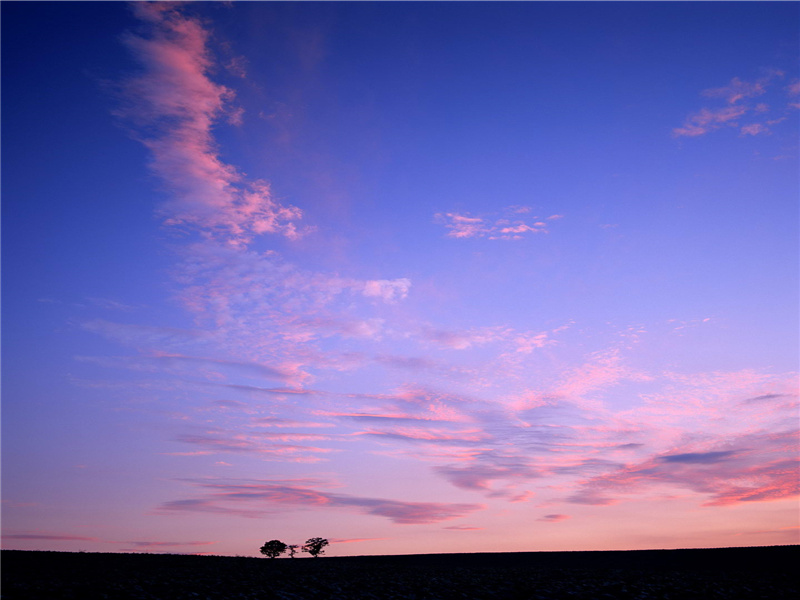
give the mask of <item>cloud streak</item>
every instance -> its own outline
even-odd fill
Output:
[[[202,480],[193,482],[196,486],[210,491],[205,497],[167,502],[158,509],[158,513],[193,512],[214,512],[253,517],[258,517],[267,513],[270,507],[283,506],[351,509],[364,514],[384,517],[396,524],[405,525],[430,524],[460,518],[486,507],[479,504],[458,503],[414,502],[364,497],[326,492],[304,485],[287,485],[282,482],[257,481],[245,482],[215,481]]]
[[[150,168],[165,183],[172,196],[159,210],[168,226],[187,226],[204,235],[235,246],[245,246],[256,236],[266,233],[276,233],[295,240],[301,233],[296,224],[303,214],[297,207],[281,204],[273,198],[269,184],[261,180],[248,181],[237,169],[220,159],[212,129],[226,115],[237,121],[241,114],[231,110],[234,91],[212,81],[208,75],[215,63],[207,46],[209,33],[198,20],[186,16],[175,3],[142,3],[133,4],[136,15],[150,27],[145,35],[127,34],[123,41],[143,67],[143,72],[122,85],[125,104],[117,113],[135,126],[135,135],[151,152]]]
[[[735,450],[716,450],[696,452],[684,452],[651,457],[643,462],[624,466],[613,472],[585,481],[577,492],[567,499],[570,503],[601,505],[613,504],[634,493],[641,493],[648,488],[668,486],[689,489],[706,497],[704,506],[724,506],[743,503],[791,498],[800,494],[800,476],[798,472],[798,455],[797,430],[775,433],[745,434],[728,440],[726,445],[735,446]]]

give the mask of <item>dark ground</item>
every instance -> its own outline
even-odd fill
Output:
[[[110,599],[268,600],[411,599],[417,600],[486,599],[518,600],[705,599],[796,599],[800,590],[800,546],[775,546],[771,547],[680,550],[463,554],[265,559],[240,557],[134,554],[44,552],[5,550],[0,555],[3,600],[24,600],[72,598],[81,600]]]

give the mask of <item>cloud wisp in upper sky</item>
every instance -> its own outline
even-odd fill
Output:
[[[235,95],[231,89],[213,82],[208,75],[214,63],[207,45],[209,33],[198,20],[185,17],[176,4],[140,2],[132,4],[137,16],[149,26],[146,35],[128,34],[123,40],[143,66],[143,73],[125,82],[122,87],[125,105],[118,113],[136,126],[137,136],[152,154],[150,166],[167,187],[171,197],[160,209],[168,226],[189,226],[204,235],[237,246],[246,245],[255,236],[267,233],[277,233],[293,239],[301,235],[295,223],[303,216],[299,208],[283,205],[274,199],[267,182],[259,180],[250,181],[234,167],[221,160],[213,134],[214,125],[225,115],[237,122],[242,116],[230,107]]]
[[[455,212],[439,213],[434,215],[435,222],[443,225],[448,230],[445,236],[458,239],[475,238],[486,238],[492,240],[520,240],[530,234],[548,233],[549,222],[563,217],[563,215],[554,214],[547,217],[527,216],[531,211],[531,207],[523,206],[508,206],[501,215],[485,215],[477,216]]]
[[[725,127],[738,128],[741,135],[757,135],[770,133],[770,128],[786,120],[787,112],[798,108],[793,98],[797,96],[796,83],[785,86],[785,75],[781,70],[771,69],[762,77],[753,81],[744,81],[735,76],[727,86],[703,90],[701,95],[708,98],[721,99],[724,105],[720,107],[705,107],[688,116],[681,127],[673,129],[673,137],[697,137]],[[772,92],[767,101],[754,101],[765,95],[768,91]]]

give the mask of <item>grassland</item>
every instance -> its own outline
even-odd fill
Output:
[[[798,546],[777,546],[773,547],[678,550],[464,554],[263,559],[240,557],[134,554],[41,552],[5,550],[0,553],[2,572],[2,598],[6,600],[68,599],[151,600],[326,600],[391,599],[404,600],[499,599],[506,600],[717,599],[776,600],[800,597]]]

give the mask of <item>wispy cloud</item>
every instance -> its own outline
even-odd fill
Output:
[[[564,215],[552,215],[548,217],[529,216],[521,217],[531,211],[530,207],[510,206],[505,209],[499,214],[475,216],[467,213],[447,212],[434,214],[434,222],[444,225],[447,230],[446,236],[453,238],[485,238],[495,240],[519,240],[530,234],[548,233],[548,221],[559,219]]]
[[[393,302],[397,300],[404,299],[408,294],[412,282],[406,278],[392,280],[370,280],[365,282],[363,292],[365,296],[372,297],[377,297],[389,302]]]
[[[224,162],[219,155],[211,128],[226,114],[235,122],[241,120],[241,112],[230,108],[235,93],[225,86],[215,83],[208,76],[214,64],[207,46],[209,33],[199,21],[183,14],[178,3],[134,3],[135,14],[150,27],[146,34],[127,34],[123,40],[144,68],[139,75],[126,81],[122,86],[124,105],[117,113],[133,125],[136,137],[152,152],[150,166],[169,189],[171,197],[160,210],[167,225],[191,227],[203,235],[237,246],[249,243],[255,235],[275,233],[296,239],[301,233],[296,224],[303,214],[297,207],[282,204],[274,199],[267,181],[249,180],[233,166]]]
[[[568,498],[568,502],[600,505],[616,503],[631,495],[658,486],[669,486],[689,489],[706,497],[705,506],[722,506],[746,502],[767,501],[794,497],[800,494],[800,479],[797,456],[797,431],[774,433],[743,434],[726,440],[725,445],[736,449],[683,452],[654,456],[640,463],[628,465],[610,473],[585,481],[576,493]]]
[[[751,82],[743,81],[735,76],[728,85],[718,88],[707,89],[702,92],[703,96],[714,98],[717,97],[722,98],[729,104],[735,104],[741,100],[747,98],[757,97],[765,93],[765,88],[773,75],[783,75],[777,72],[767,77]]]
[[[708,98],[718,98],[724,102],[724,106],[712,107],[704,107],[688,116],[681,127],[672,130],[673,137],[697,137],[722,128],[738,128],[742,136],[753,136],[770,133],[770,126],[784,121],[785,107],[792,106],[786,104],[786,97],[778,97],[781,90],[776,88],[775,82],[783,78],[784,73],[776,69],[768,69],[763,77],[750,81],[744,81],[735,76],[726,86],[704,90],[701,95]],[[764,96],[771,91],[770,99],[781,106],[776,113],[767,102],[752,103],[752,99]],[[782,88],[784,94],[792,95],[792,86]],[[745,116],[749,122],[741,123]]]
[[[331,436],[297,432],[293,433],[273,434],[249,431],[244,433],[227,431],[220,429],[214,429],[202,433],[192,434],[182,434],[176,437],[176,441],[201,448],[201,452],[206,454],[235,453],[255,454],[263,459],[286,462],[314,463],[324,459],[320,456],[335,451],[330,448],[291,442],[331,440]]]
[[[491,492],[491,495],[503,497],[512,496],[516,493],[506,490],[492,490],[492,483],[496,481],[506,481],[510,482],[529,481],[542,475],[541,471],[537,470],[532,461],[520,455],[504,455],[501,451],[493,450],[484,450],[470,456],[461,464],[453,464],[436,467],[435,471],[444,477],[455,486],[467,490]]]
[[[299,507],[308,506],[345,509],[350,509],[366,514],[385,517],[397,524],[428,524],[456,519],[486,507],[477,504],[424,502],[415,502],[363,497],[321,491],[308,486],[292,485],[262,481],[240,482],[203,480],[194,482],[196,486],[210,491],[204,498],[170,501],[161,506],[158,512],[164,513],[177,512],[214,512],[256,517],[267,513],[262,505]]]
[[[738,119],[748,112],[747,108],[743,106],[730,106],[722,108],[712,109],[704,108],[687,118],[683,126],[673,130],[674,137],[696,137],[717,129],[725,125],[738,126]]]

